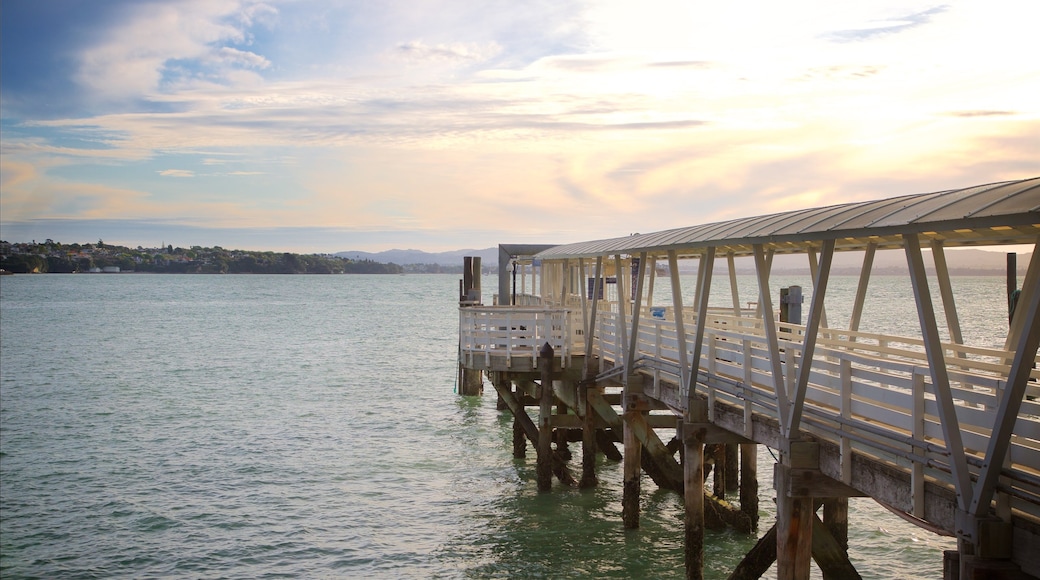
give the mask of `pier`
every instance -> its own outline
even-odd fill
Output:
[[[812,559],[827,578],[859,578],[847,555],[848,497],[869,497],[921,528],[957,538],[957,548],[935,564],[945,580],[1040,578],[1040,371],[1036,367],[1040,327],[1040,177],[953,190],[801,210],[567,245],[500,246],[498,291],[493,305],[481,305],[470,275],[460,288],[459,361],[465,394],[477,394],[485,376],[514,420],[514,456],[523,457],[530,442],[538,458],[538,489],[551,492],[553,478],[573,486],[596,486],[595,461],[598,452],[624,462],[619,526],[639,527],[639,492],[645,478],[684,495],[686,578],[702,578],[705,529],[729,526],[761,538],[729,578],[758,578],[775,562],[780,580],[808,578]],[[998,296],[987,308],[1011,309],[1004,348],[965,343],[944,252],[947,248],[1012,245],[1034,248],[1021,289],[1009,270],[1008,305]],[[876,254],[890,251],[905,255],[920,334],[907,337],[859,331]],[[826,324],[832,261],[837,252],[860,252],[863,258],[849,321],[840,328]],[[775,255],[802,255],[813,284],[772,296],[770,277]],[[772,469],[777,521],[758,521],[758,469]],[[735,259],[753,259],[758,292],[751,300],[738,295]],[[778,451],[775,466],[757,466],[758,445]],[[712,276],[729,276],[730,295],[712,295]],[[571,456],[571,443],[581,443],[580,462]]]

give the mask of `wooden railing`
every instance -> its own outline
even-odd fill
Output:
[[[546,342],[554,349],[555,355],[563,360],[564,366],[568,365],[574,353],[582,353],[583,335],[580,316],[569,309],[538,306],[512,306],[508,307],[460,307],[460,356],[464,364],[472,364],[474,357],[484,357],[486,365],[490,365],[492,356],[504,356],[509,366],[516,358],[529,358],[532,362],[532,366],[537,367],[539,350]]]
[[[853,450],[911,472],[912,513],[922,516],[925,479],[950,483],[950,453],[945,444],[924,347],[921,339],[821,328],[813,359],[800,426],[802,430],[841,447],[841,478],[850,484]],[[749,435],[754,412],[777,418],[777,397],[762,320],[711,312],[708,317],[699,365],[697,389],[706,394],[710,402],[720,401],[744,410],[744,429]],[[972,475],[977,475],[995,421],[1000,392],[1005,388],[1010,361],[1007,351],[943,343],[964,450]],[[997,490],[1005,506],[1040,517],[1040,402],[1040,370],[1035,369],[1014,430]],[[674,319],[650,316],[640,320],[634,370],[649,373],[654,379],[650,395],[660,395],[662,380],[680,386],[675,403],[684,405],[686,374],[680,367],[679,342]],[[791,393],[801,360],[803,326],[777,322],[784,382]],[[622,364],[625,346],[621,341],[616,314],[607,311],[598,317],[594,351],[601,355],[601,360]],[[692,350],[697,320],[689,314],[684,319],[688,349]]]

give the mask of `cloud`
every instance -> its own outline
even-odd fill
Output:
[[[969,110],[967,111],[954,111],[947,113],[949,116],[969,118],[980,117],[996,117],[1013,116],[1019,114],[1014,111],[988,110]]]
[[[932,21],[933,17],[948,10],[950,6],[942,5],[904,16],[887,19],[866,21],[853,28],[842,30],[832,31],[824,36],[829,39],[836,42],[855,42],[869,40],[879,37],[899,33],[928,24]]]
[[[271,66],[270,61],[262,56],[249,51],[245,51],[225,46],[216,50],[216,55],[219,61],[223,64],[245,68],[260,69],[265,69]]]
[[[215,2],[204,0],[188,0],[177,3],[152,2],[137,4],[124,4],[120,14],[107,24],[107,30],[97,36],[101,41],[81,49],[76,80],[103,102],[121,102],[148,97],[161,89],[199,76],[219,81],[228,78],[228,73],[211,67],[218,66],[263,69],[271,65],[263,56],[226,45],[245,42],[249,39],[246,29],[257,21],[259,15],[268,18],[274,14],[273,8],[244,1],[226,0]]]
[[[158,171],[159,175],[166,177],[194,177],[195,175],[194,171],[189,170],[177,169],[169,169]]]
[[[492,42],[482,44],[474,43],[455,43],[428,45],[421,40],[416,40],[400,44],[395,49],[394,54],[399,58],[413,63],[430,62],[443,62],[462,65],[473,63],[483,62],[499,54],[503,48],[496,43]]]

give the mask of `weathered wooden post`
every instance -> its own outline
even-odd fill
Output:
[[[463,278],[460,282],[460,289],[459,302],[460,308],[476,306],[481,305],[481,289],[480,285],[481,271],[481,257],[464,257],[464,265]],[[464,396],[477,396],[483,394],[483,376],[480,370],[465,368],[460,359],[459,364],[459,374],[460,380],[459,393]]]
[[[1013,317],[1020,293],[1017,287],[1017,254],[1010,251],[1007,255],[1007,277],[1008,313],[1009,325]]]
[[[513,458],[526,458],[527,439],[521,421],[518,417],[514,416],[513,423]],[[517,383],[515,386],[514,395],[517,401],[523,401],[525,394],[521,385]]]
[[[547,341],[540,349],[539,354],[541,369],[541,379],[537,459],[537,483],[539,491],[547,491],[551,490],[552,472],[552,450],[551,445],[552,431],[550,417],[553,397],[552,388],[552,374],[554,355],[554,350]]]
[[[780,289],[780,297],[779,316],[780,322],[787,322],[797,324],[801,324],[801,306],[803,302],[802,287],[795,285],[789,287]],[[788,329],[781,329],[786,331]]]
[[[705,533],[704,510],[705,497],[704,486],[704,436],[702,427],[707,418],[706,406],[698,399],[691,399],[693,407],[687,417],[688,421],[681,424],[681,439],[684,445],[683,454],[684,504],[685,577],[689,580],[700,580],[703,576],[704,553],[703,544]]]
[[[752,530],[757,529],[759,520],[758,483],[757,476],[757,445],[753,443],[741,443],[740,448],[740,473],[739,500],[741,513],[750,520]]]
[[[724,452],[725,454],[725,489],[727,492],[738,491],[739,487],[739,444],[726,444]]]
[[[776,465],[775,483],[777,510],[777,580],[808,580],[810,570],[813,524],[815,520],[815,512],[812,498],[791,496],[790,467],[781,463]]]
[[[582,489],[598,486],[598,481],[595,469],[595,464],[598,446],[596,439],[596,412],[589,397],[590,390],[597,389],[596,383],[593,381],[579,385],[579,393],[580,397],[579,404],[584,410],[582,425],[582,475],[579,485]]]
[[[624,447],[623,464],[623,481],[622,514],[623,524],[626,529],[635,529],[639,527],[642,462],[642,444],[639,440],[633,427],[634,422],[641,419],[642,410],[639,405],[645,400],[640,398],[642,394],[641,388],[634,388],[635,383],[642,380],[641,375],[630,375],[626,382],[624,398],[623,425],[623,443]],[[638,391],[635,397],[631,391]]]

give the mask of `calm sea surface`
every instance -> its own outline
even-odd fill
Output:
[[[620,519],[621,465],[602,459],[599,488],[581,491],[556,485],[550,494],[536,492],[534,458],[513,460],[509,413],[496,411],[494,395],[466,399],[455,394],[458,276],[205,276],[143,275],[21,275],[1,278],[0,301],[0,574],[5,578],[230,578],[683,577],[681,498],[644,481],[642,528],[625,532]],[[851,501],[850,553],[863,578],[941,578],[941,552],[954,544],[905,523],[867,499]],[[1000,346],[1006,329],[1003,277],[954,279],[966,335],[973,344]],[[870,308],[883,312],[863,325],[868,330],[916,323],[906,278],[874,278]],[[757,539],[727,531],[710,535],[706,555],[710,577],[724,578]],[[761,448],[763,532],[774,518],[769,451]],[[856,280],[836,278],[828,296],[853,295]],[[848,308],[827,298],[832,324],[848,317]],[[724,278],[713,290],[729,300]],[[485,303],[496,282],[485,279]],[[809,281],[775,277],[778,285]]]

